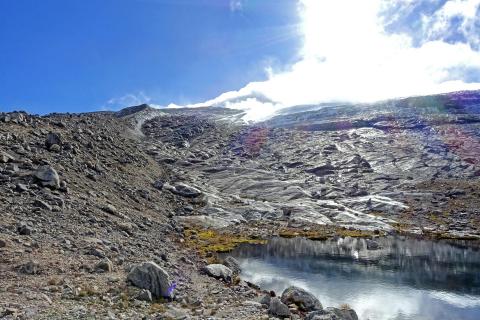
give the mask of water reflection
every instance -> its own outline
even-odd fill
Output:
[[[304,239],[279,239],[272,239],[267,245],[246,245],[238,248],[231,254],[241,262],[243,279],[257,284],[266,289],[282,292],[288,286],[295,285],[305,288],[318,296],[324,306],[337,306],[346,303],[353,307],[362,319],[380,320],[391,319],[417,319],[434,320],[445,319],[480,319],[480,251],[469,247],[429,241],[399,238],[384,238],[373,241],[349,238],[318,242]]]

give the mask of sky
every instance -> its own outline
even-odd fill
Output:
[[[142,103],[160,107],[197,106],[218,106],[245,109],[249,120],[266,118],[278,109],[294,105],[336,102],[369,102],[391,98],[480,88],[480,0],[174,0],[0,0],[0,111],[22,109],[35,113],[111,110]]]

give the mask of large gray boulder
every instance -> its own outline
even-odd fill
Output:
[[[210,264],[205,267],[205,272],[210,276],[214,277],[218,279],[221,279],[227,282],[231,282],[232,280],[233,275],[233,271],[229,268],[224,265],[220,264]]]
[[[149,290],[155,298],[164,297],[173,297],[173,286],[168,273],[155,263],[156,262],[149,261],[134,267],[127,276],[127,280],[135,286],[140,288]]]
[[[281,301],[287,305],[294,304],[298,306],[301,310],[306,311],[322,310],[322,306],[320,302],[315,296],[308,292],[303,289],[293,286],[292,286],[284,290],[281,297]]]
[[[38,168],[34,173],[34,177],[38,179],[40,182],[42,186],[46,186],[55,188],[59,188],[60,184],[60,180],[59,176],[57,172],[54,168],[49,165],[43,165]]]
[[[238,275],[241,273],[241,269],[240,264],[236,259],[230,256],[229,256],[224,260],[223,264],[229,268],[230,269],[231,269],[234,275]]]
[[[277,297],[273,297],[270,302],[269,311],[270,314],[280,317],[289,317],[290,315],[290,311],[287,305],[286,305]]]

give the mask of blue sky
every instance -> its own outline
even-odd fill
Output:
[[[279,109],[295,105],[328,102],[366,102],[392,98],[480,88],[480,0],[165,0],[0,0],[0,111],[22,109],[33,113],[74,112],[115,109],[145,102],[158,106],[220,106],[248,110],[247,118],[253,120],[268,117]]]
[[[0,0],[0,110],[24,109],[33,113],[93,111],[103,108],[113,108],[145,99],[161,104],[175,103],[182,104],[206,100],[227,91],[237,89],[254,80],[265,80],[266,76],[264,69],[266,65],[285,65],[295,61],[301,40],[298,36],[286,36],[289,25],[298,23],[297,1],[259,0],[239,2],[224,0]]]

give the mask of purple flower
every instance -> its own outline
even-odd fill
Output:
[[[172,284],[168,289],[167,291],[169,296],[172,296],[172,294],[174,290],[176,287],[176,283],[174,282],[172,282]]]

